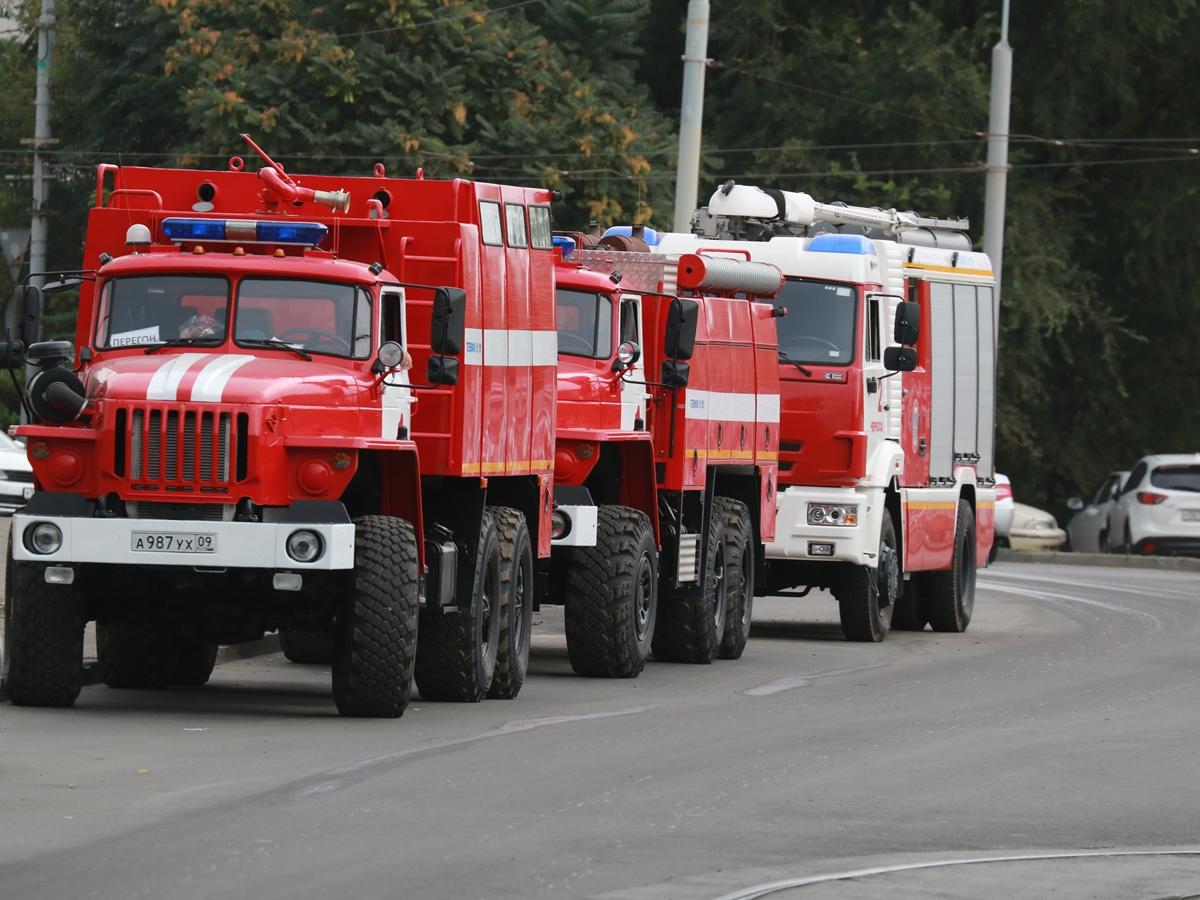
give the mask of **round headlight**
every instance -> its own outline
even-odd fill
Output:
[[[292,533],[288,538],[286,544],[286,550],[289,556],[294,560],[301,563],[313,563],[321,557],[323,550],[321,538],[317,533],[309,530],[299,530]]]
[[[809,521],[814,524],[823,522],[825,519],[825,512],[824,508],[817,506],[809,508]]]
[[[52,523],[45,522],[35,524],[27,530],[25,537],[26,546],[33,553],[43,555],[49,555],[57,552],[62,546],[62,533],[59,527]]]
[[[626,341],[619,345],[617,353],[617,358],[620,363],[627,366],[631,365],[637,361],[640,357],[640,348],[635,342]]]
[[[551,524],[551,536],[552,540],[558,540],[563,538],[569,534],[571,529],[571,523],[570,519],[565,513],[560,510],[556,510],[552,513]]]
[[[378,357],[379,362],[385,369],[390,370],[394,369],[400,366],[403,360],[404,353],[404,349],[398,342],[392,341],[386,341],[380,347],[378,353]]]

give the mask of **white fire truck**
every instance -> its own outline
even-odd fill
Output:
[[[726,182],[693,218],[693,234],[651,235],[656,253],[726,255],[775,264],[787,278],[777,301],[788,310],[779,323],[782,410],[776,540],[765,547],[767,577],[761,591],[828,589],[837,598],[844,633],[849,640],[880,641],[892,627],[960,632],[968,627],[974,603],[975,568],[985,565],[993,539],[996,310],[994,273],[986,255],[973,251],[965,220],[929,219],[910,213],[815,202],[808,194],[769,190]]]

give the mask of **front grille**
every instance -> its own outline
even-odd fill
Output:
[[[6,480],[12,482],[33,484],[34,479],[32,471],[8,470],[3,470],[3,474]]]
[[[140,501],[125,504],[131,518],[190,521],[223,521],[225,505],[217,503],[199,504]]]
[[[249,416],[230,411],[184,410],[177,408],[139,407],[127,411],[123,409],[117,414],[114,469],[119,476],[127,475],[136,484],[165,485],[166,489],[187,490],[195,485],[201,489],[243,480],[246,476],[245,449]]]

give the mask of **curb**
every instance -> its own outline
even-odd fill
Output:
[[[1119,554],[1104,554],[1046,551],[1023,551],[1000,548],[997,558],[997,562],[1034,563],[1044,563],[1083,566],[1171,571],[1200,572],[1200,559],[1178,557],[1130,556]]]
[[[281,652],[278,634],[267,636],[258,640],[242,644],[220,647],[216,660],[217,665]],[[83,663],[82,685],[87,686],[99,684],[102,680],[97,660],[87,658]],[[0,681],[0,701],[9,699],[4,685]]]

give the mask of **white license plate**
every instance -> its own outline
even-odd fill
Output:
[[[1182,521],[1193,521],[1200,522],[1200,510],[1182,510]]]
[[[200,533],[133,532],[131,538],[131,550],[138,552],[214,554],[217,548],[216,535]]]
[[[33,496],[34,490],[34,486],[27,486],[22,488],[23,499],[29,500]]]

